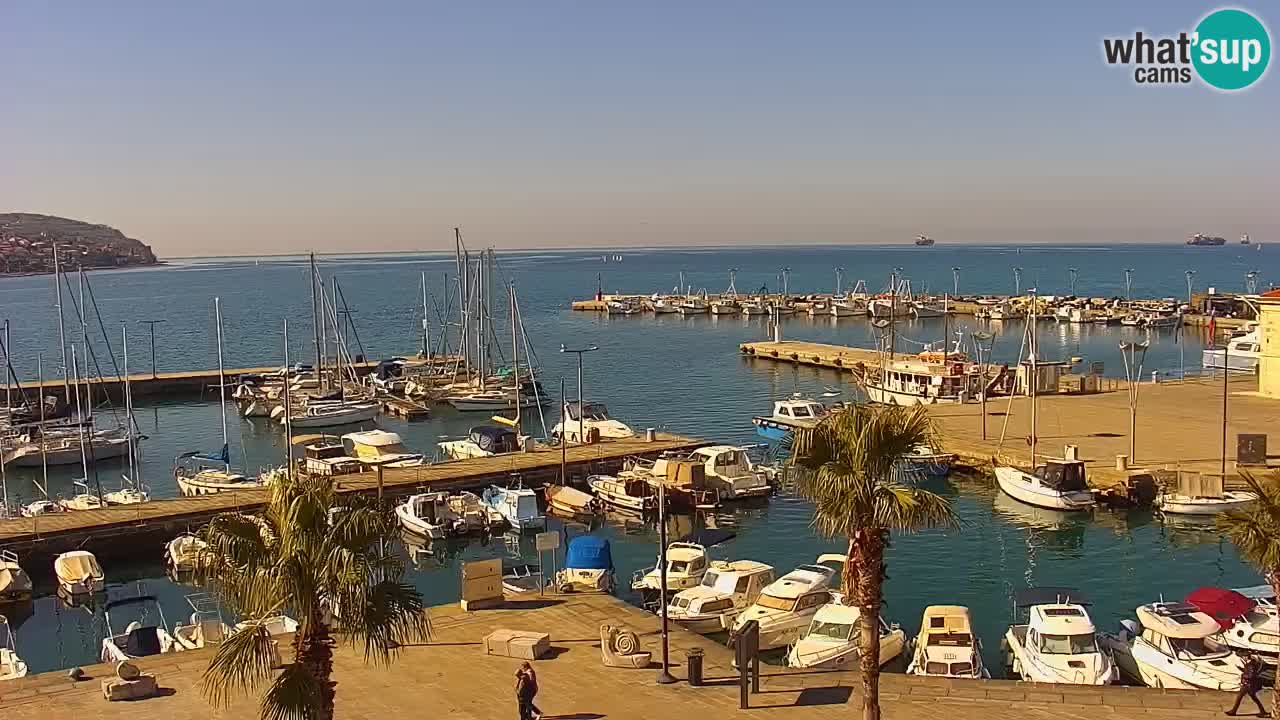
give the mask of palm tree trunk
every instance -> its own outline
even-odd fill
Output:
[[[1271,714],[1273,718],[1280,718],[1280,670],[1276,670],[1273,680],[1272,710]],[[1280,597],[1280,567],[1275,567],[1268,574],[1272,590],[1276,597]]]
[[[859,609],[859,646],[860,672],[863,688],[863,720],[880,720],[879,695],[880,655],[879,630],[879,615],[882,596],[883,556],[885,545],[885,531],[878,529],[861,529],[856,531],[851,543],[851,553],[858,583],[852,590],[856,597],[856,604]]]
[[[295,635],[294,641],[296,662],[305,667],[321,688],[316,720],[332,720],[334,716],[335,682],[331,680],[333,671],[332,652],[335,644],[326,624],[315,617],[307,633],[300,632]]]
[[[843,594],[842,601],[844,605],[851,606],[855,603],[854,590],[857,586],[857,576],[854,557],[856,543],[852,534],[848,540],[845,563],[842,568],[842,574],[840,587]]]

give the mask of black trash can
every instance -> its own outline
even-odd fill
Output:
[[[686,666],[687,670],[688,684],[693,687],[699,687],[703,685],[703,665],[704,653],[701,649],[696,648],[686,651]]]

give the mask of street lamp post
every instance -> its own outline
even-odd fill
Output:
[[[1070,294],[1075,297],[1076,291],[1076,283],[1079,269],[1072,267],[1068,268],[1069,276]]]
[[[667,541],[665,495],[665,483],[658,483],[658,504],[659,543],[660,595],[662,667],[656,679],[657,684],[671,684],[677,681],[669,671],[669,638],[667,584]]]
[[[1257,293],[1257,277],[1259,273],[1257,270],[1252,270],[1246,274],[1246,283],[1245,287],[1247,293],[1252,295]]]
[[[953,281],[953,296],[959,298],[959,293],[958,289],[961,267],[952,267]]]
[[[1187,303],[1190,308],[1192,302],[1192,298],[1193,278],[1197,272],[1193,270],[1186,270],[1185,275],[1187,287]]]
[[[138,324],[145,324],[149,326],[150,334],[151,364],[152,378],[156,380],[157,374],[156,369],[155,325],[166,321],[162,319],[158,320],[140,320]]]
[[[1131,283],[1132,273],[1135,271],[1131,268],[1126,268],[1124,271],[1125,275],[1126,297],[1126,301],[1131,300]]]
[[[1129,459],[1131,463],[1136,461],[1136,411],[1141,379],[1142,365],[1150,342],[1121,342],[1119,346],[1125,363],[1126,377],[1128,382],[1130,413],[1130,454]]]
[[[987,393],[987,366],[990,362],[995,337],[993,333],[983,332],[977,332],[972,335],[975,345],[982,386],[980,390],[980,395],[982,422],[982,433],[983,441],[987,439],[986,407]]]
[[[844,268],[842,267],[836,267],[835,271],[836,273],[836,296],[839,297],[842,293],[842,284]]]
[[[1015,281],[1015,295],[1020,295],[1020,284],[1022,272],[1022,267],[1014,267],[1013,269]]]
[[[578,414],[578,444],[585,444],[583,405],[583,354],[598,350],[598,345],[589,345],[583,348],[572,349],[560,344],[560,353],[575,353],[577,357],[577,378],[578,390],[577,394]],[[567,424],[564,428],[564,436],[568,433]],[[565,442],[565,438],[561,437],[561,443]]]

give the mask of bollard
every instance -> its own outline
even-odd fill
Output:
[[[704,653],[702,649],[698,648],[694,648],[686,651],[686,663],[688,684],[692,687],[699,687],[703,686],[703,665]]]
[[[656,428],[647,428],[645,432],[645,442],[651,443],[656,442]]]
[[[1118,471],[1124,472],[1128,470],[1128,465],[1129,455],[1116,455],[1115,469]]]

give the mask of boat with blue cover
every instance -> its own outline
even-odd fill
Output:
[[[562,593],[576,592],[589,593],[612,593],[615,586],[615,570],[612,559],[610,543],[607,539],[592,535],[581,535],[569,539],[565,555],[564,568],[558,571],[555,578],[554,586]]]

